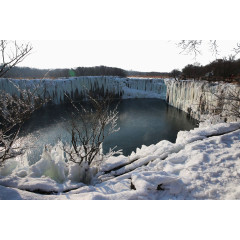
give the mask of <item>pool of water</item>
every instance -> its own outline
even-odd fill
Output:
[[[168,140],[172,142],[175,142],[178,131],[183,130],[190,130],[197,126],[197,121],[193,119],[188,118],[187,114],[177,109],[167,105],[165,101],[157,99],[129,99],[120,101],[118,108],[119,114],[118,125],[121,130],[117,132],[105,139],[103,146],[105,153],[111,147],[117,146],[117,150],[122,148],[124,155],[128,155],[138,147],[145,145],[155,144],[162,140]],[[46,107],[34,113],[32,117],[25,125],[21,134],[23,141],[32,143],[33,147],[29,156],[30,162],[35,162],[40,159],[40,155],[45,144],[50,144],[54,145],[58,140],[60,138],[70,142],[71,137],[67,130],[71,116],[69,106],[59,105],[55,105]]]

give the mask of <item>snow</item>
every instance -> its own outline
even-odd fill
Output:
[[[0,199],[111,199],[109,200],[118,199],[240,199],[240,123],[221,123],[209,126],[200,125],[200,127],[190,131],[180,131],[177,137],[176,143],[171,143],[165,140],[160,142],[156,145],[144,146],[134,152],[128,157],[124,156],[112,157],[104,162],[95,178],[95,182],[90,185],[86,185],[80,182],[69,180],[69,169],[65,163],[64,167],[57,163],[63,161],[61,151],[56,148],[52,148],[50,152],[50,157],[44,153],[40,163],[36,163],[31,166],[22,168],[15,164],[9,171],[1,169],[0,186]],[[54,174],[46,174],[46,167],[52,159],[53,155],[55,161],[52,166]],[[28,191],[44,191],[49,194],[39,194]],[[62,171],[55,171],[59,169]]]

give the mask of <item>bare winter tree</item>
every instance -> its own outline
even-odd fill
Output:
[[[179,69],[176,69],[172,70],[170,74],[172,78],[173,77],[177,82],[180,75],[181,75],[181,71],[177,70]]]
[[[19,43],[16,41],[0,40],[0,53],[1,57],[0,66],[0,77],[4,76],[6,73],[19,63],[23,61],[30,53],[32,49],[32,45],[29,43]]]
[[[18,138],[19,133],[22,127],[25,122],[37,108],[41,107],[46,100],[42,100],[37,94],[38,86],[34,86],[22,88],[12,82],[13,85],[17,90],[19,94],[14,96],[0,89],[0,157],[0,167],[6,162],[4,161],[22,154],[26,148],[22,146],[16,146],[16,142]],[[23,60],[29,54],[32,49],[32,47],[29,43],[25,44],[19,44],[15,41],[11,41],[1,40],[0,45],[1,62],[0,67],[0,77],[2,77],[12,68],[17,64]]]
[[[39,88],[35,86],[30,88],[21,89],[16,85],[14,86],[19,89],[20,97],[11,95],[3,91],[0,91],[1,96],[0,103],[0,165],[1,167],[6,160],[17,156],[23,154],[26,149],[26,146],[16,146],[15,144],[18,137],[20,131],[23,125],[31,116],[34,111],[42,106],[47,100],[42,100],[36,93]]]
[[[89,95],[89,100],[86,107],[82,105],[79,107],[71,101],[72,104],[75,110],[72,116],[70,131],[71,137],[71,146],[64,144],[63,149],[67,155],[69,160],[80,165],[83,163],[89,166],[94,162],[96,157],[103,158],[102,149],[102,144],[106,137],[113,133],[118,131],[117,124],[118,114],[117,107],[112,110],[110,108],[110,99],[106,98],[101,100],[94,98]],[[114,151],[114,149],[110,149],[109,154],[108,152],[107,157],[116,154],[120,154],[122,151]]]

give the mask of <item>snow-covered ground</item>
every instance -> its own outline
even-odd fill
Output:
[[[103,162],[93,184],[88,186],[78,182],[76,178],[77,174],[82,169],[77,169],[65,162],[59,149],[53,148],[43,153],[42,159],[38,162],[30,167],[25,163],[11,162],[0,170],[0,199],[240,199],[240,123],[221,123],[213,125],[203,125],[191,131],[179,131],[175,144],[164,140],[155,145],[143,146],[134,153],[127,157],[123,156],[113,157]],[[37,194],[36,192],[46,193],[44,194]]]

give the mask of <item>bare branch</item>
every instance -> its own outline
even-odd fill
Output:
[[[182,40],[176,45],[182,49],[181,53],[192,54],[194,54],[195,58],[196,58],[198,54],[201,54],[199,47],[201,46],[202,42],[202,40]]]
[[[26,148],[24,146],[20,146],[16,147],[15,144],[20,131],[25,121],[31,117],[32,113],[42,106],[48,100],[42,100],[36,93],[38,87],[34,88],[30,88],[20,89],[17,85],[13,85],[18,89],[20,97],[10,95],[10,94],[3,91],[0,92],[1,97],[0,100],[0,167],[7,159],[15,157],[22,154]]]
[[[234,48],[235,56],[239,54],[240,52],[240,43],[237,43],[237,46]]]
[[[17,43],[17,41],[13,41],[1,40],[0,45],[1,60],[0,63],[0,77],[2,77],[10,70],[19,63],[23,61],[30,53],[32,49],[32,45],[30,43],[26,43],[22,44]]]
[[[80,108],[71,100],[75,112],[71,121],[71,126],[69,132],[71,135],[71,147],[67,144],[63,144],[63,149],[67,155],[69,160],[80,165],[83,163],[87,163],[89,167],[93,162],[99,161],[103,158],[102,149],[102,145],[105,138],[111,134],[119,130],[117,127],[117,123],[118,115],[117,107],[110,111],[110,98],[100,99],[93,98],[90,94],[88,96],[89,100],[84,107],[80,103]],[[110,152],[106,155],[111,156],[109,155],[119,154],[119,151],[110,150]]]
[[[216,56],[215,57],[216,59],[219,54],[217,42],[217,40],[210,40],[209,42],[210,48],[211,53],[212,51],[212,55]]]
[[[201,54],[200,48],[203,43],[203,40],[182,40],[177,43],[177,46],[181,48],[183,50],[179,53],[194,54],[196,60],[197,55]],[[211,53],[217,58],[219,54],[219,50],[218,41],[216,40],[207,40],[209,41],[205,41],[209,43]],[[240,41],[234,49],[233,47],[233,50],[235,54],[235,56],[240,53]]]

